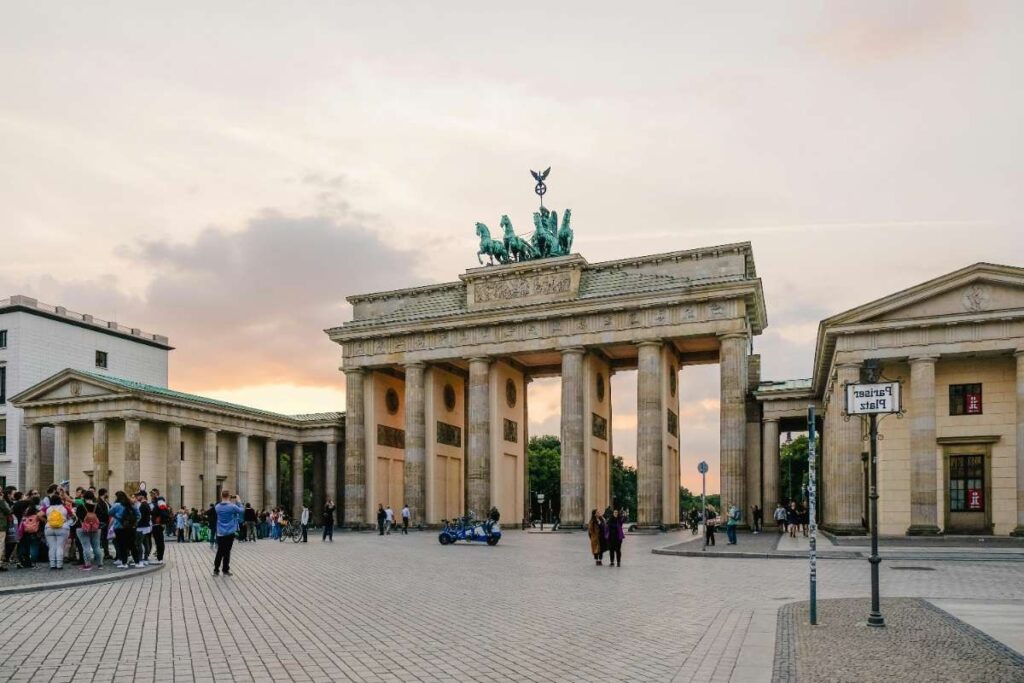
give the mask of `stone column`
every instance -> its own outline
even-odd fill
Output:
[[[582,527],[586,519],[584,505],[585,468],[584,439],[584,350],[581,346],[562,349],[561,380],[561,477],[560,516],[563,527]]]
[[[779,469],[780,465],[779,438],[779,422],[777,418],[765,418],[762,423],[763,437],[763,505],[765,513],[765,519],[771,521],[771,516],[781,499],[779,495]]]
[[[532,504],[530,487],[529,464],[529,441],[530,437],[529,430],[528,396],[529,388],[532,378],[524,375],[523,380],[523,423],[522,436],[524,445],[523,464],[523,480],[525,484],[523,488],[524,500],[524,510],[522,522],[522,529],[528,529],[532,516]]]
[[[911,374],[910,420],[911,476],[911,524],[907,531],[907,535],[934,535],[940,533],[938,525],[937,492],[935,367],[938,356],[923,356],[910,358]]]
[[[720,339],[720,446],[721,512],[724,516],[731,505],[736,505],[742,512],[742,524],[746,525],[750,513],[746,506],[745,494],[746,480],[745,472],[746,434],[745,430],[747,381],[748,368],[746,358],[748,340],[745,333],[724,334]]]
[[[662,342],[646,341],[638,344],[637,451],[637,473],[638,525],[645,527],[657,527],[662,524],[663,500],[663,449],[664,417],[662,383],[663,364]]]
[[[243,504],[250,502],[248,481],[249,467],[249,437],[245,434],[238,434],[236,444],[236,485],[235,483],[236,492]]]
[[[183,504],[181,497],[181,425],[171,424],[167,426],[166,479],[166,498],[172,511],[176,512]]]
[[[337,444],[333,441],[328,441],[325,445],[325,471],[326,493],[327,499],[332,500],[337,507],[339,503],[339,494],[337,482]],[[336,506],[335,514],[336,522],[338,510]]]
[[[314,448],[313,453],[313,460],[312,479],[310,486],[312,490],[311,513],[311,523],[319,522],[322,511],[325,504],[326,491],[325,462],[325,456],[318,448]]]
[[[1016,442],[1015,449],[1016,453],[1017,523],[1011,535],[1020,537],[1024,535],[1024,348],[1014,354],[1016,362]]]
[[[264,507],[270,509],[279,505],[278,494],[278,460],[277,441],[273,439],[267,439],[265,442],[264,457]]]
[[[97,489],[104,488],[109,489],[109,458],[107,428],[106,423],[100,419],[93,422],[93,482]]]
[[[124,420],[124,490],[130,496],[138,491],[141,478],[141,427],[140,420],[130,418]]]
[[[53,477],[54,482],[59,482],[70,479],[69,445],[67,424],[63,423],[54,424]]]
[[[204,436],[203,477],[203,497],[201,509],[205,509],[211,503],[217,502],[217,461],[217,431],[212,429],[206,429]]]
[[[292,463],[293,507],[293,514],[297,520],[302,510],[305,486],[304,481],[303,455],[304,451],[302,442],[297,442],[293,444]]]
[[[477,357],[469,360],[468,434],[466,455],[467,465],[466,490],[466,507],[482,518],[489,512],[491,506],[490,497],[490,428],[491,424],[489,392],[490,359]]]
[[[405,439],[404,472],[404,501],[410,511],[410,523],[415,524],[425,521],[426,463],[425,440],[426,436],[425,413],[424,363],[411,363],[405,366]],[[481,510],[478,514],[487,513]]]
[[[835,383],[834,402],[829,408],[834,414],[832,425],[834,432],[833,451],[829,458],[832,464],[829,468],[828,493],[832,511],[827,523],[827,530],[838,535],[858,535],[866,532],[862,522],[863,502],[863,469],[861,455],[863,450],[862,421],[860,417],[852,417],[848,420],[843,420],[844,384],[859,382],[861,364],[856,362],[838,364]]]
[[[345,451],[344,474],[344,516],[343,523],[349,527],[358,528],[368,523],[366,516],[366,456],[364,396],[364,373],[360,368],[345,371],[346,385]]]
[[[28,424],[26,431],[26,446],[25,479],[24,489],[26,492],[32,489],[40,490],[40,494],[45,494],[45,488],[41,483],[41,435],[42,425]]]

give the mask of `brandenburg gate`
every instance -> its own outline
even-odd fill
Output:
[[[760,489],[760,472],[748,472],[748,460],[760,469],[760,428],[748,429],[749,377],[756,376],[756,356],[750,356],[751,339],[766,326],[765,305],[749,242],[595,263],[569,251],[571,231],[560,256],[554,241],[544,258],[544,243],[514,260],[515,239],[507,225],[503,263],[469,269],[455,282],[348,297],[353,307],[353,320],[326,331],[342,347],[347,399],[344,477],[344,521],[349,527],[374,523],[378,504],[410,507],[413,523],[435,524],[470,510],[482,516],[494,505],[509,522],[525,521],[530,511],[526,457],[528,413],[526,385],[535,377],[561,376],[561,521],[567,527],[584,525],[591,509],[603,510],[610,501],[610,459],[613,452],[610,375],[619,370],[638,369],[636,440],[639,525],[654,528],[679,524],[680,445],[679,372],[686,365],[719,363],[721,376],[721,486],[723,510],[733,503],[747,511],[747,492]],[[502,240],[490,240],[485,226],[478,224],[482,255],[501,250]],[[551,229],[551,240],[564,235]],[[535,215],[540,232],[545,223]]]

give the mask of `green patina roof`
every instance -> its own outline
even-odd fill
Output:
[[[77,371],[86,376],[105,382],[120,386],[130,391],[144,393],[189,403],[279,420],[304,422],[333,421],[340,420],[345,414],[341,412],[332,412],[292,415],[277,413],[183,392],[113,376],[87,371]]]
[[[810,391],[812,387],[812,379],[806,378],[804,379],[793,379],[778,381],[762,381],[756,389],[757,393],[768,393],[798,391]]]

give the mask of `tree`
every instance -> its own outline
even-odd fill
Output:
[[[808,481],[808,447],[809,443],[807,435],[801,435],[790,442],[782,444],[780,452],[780,493],[783,503],[790,500],[799,501],[803,499]],[[776,501],[766,501],[766,505],[774,506]]]
[[[561,484],[560,469],[560,438],[550,435],[532,436],[527,449],[529,480],[529,487],[531,494],[531,518],[541,516],[542,512],[554,515],[559,513]],[[536,502],[536,494],[544,494],[546,503],[542,506]]]
[[[612,505],[627,509],[631,520],[635,520],[637,513],[637,475],[635,467],[625,465],[622,457],[613,456],[611,471],[611,489]]]

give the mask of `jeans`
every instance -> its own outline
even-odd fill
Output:
[[[18,546],[22,567],[32,567],[34,563],[34,559],[33,548],[36,536],[35,534],[24,533],[19,542]]]
[[[333,523],[328,523],[324,525],[323,530],[322,540],[326,540],[329,539],[333,542],[333,530],[334,526]]]
[[[63,564],[65,545],[69,535],[69,530],[66,528],[56,528],[46,527],[44,533],[49,550],[49,561],[50,567],[62,568]]]
[[[736,525],[727,525],[726,532],[727,532],[728,542],[731,544],[736,544]]]
[[[308,525],[303,524],[305,525],[301,525],[302,537],[302,542],[308,542]]]
[[[82,557],[86,565],[94,565],[98,567],[102,566],[103,558],[101,553],[100,538],[100,531],[87,532],[81,529],[77,529],[77,536],[82,548]]]
[[[165,534],[163,525],[153,525],[151,536],[156,552],[156,559],[161,562],[163,559],[165,547]]]
[[[199,540],[200,523],[196,522],[192,522],[191,525],[192,534],[191,537],[192,541],[195,542]]]
[[[185,542],[185,534],[186,532],[185,527],[179,527],[177,530],[177,543],[181,543]]]
[[[222,566],[225,573],[230,572],[230,560],[232,547],[235,539],[235,534],[231,534],[224,536],[218,536],[216,539],[217,551],[214,564],[214,571],[219,572]]]

